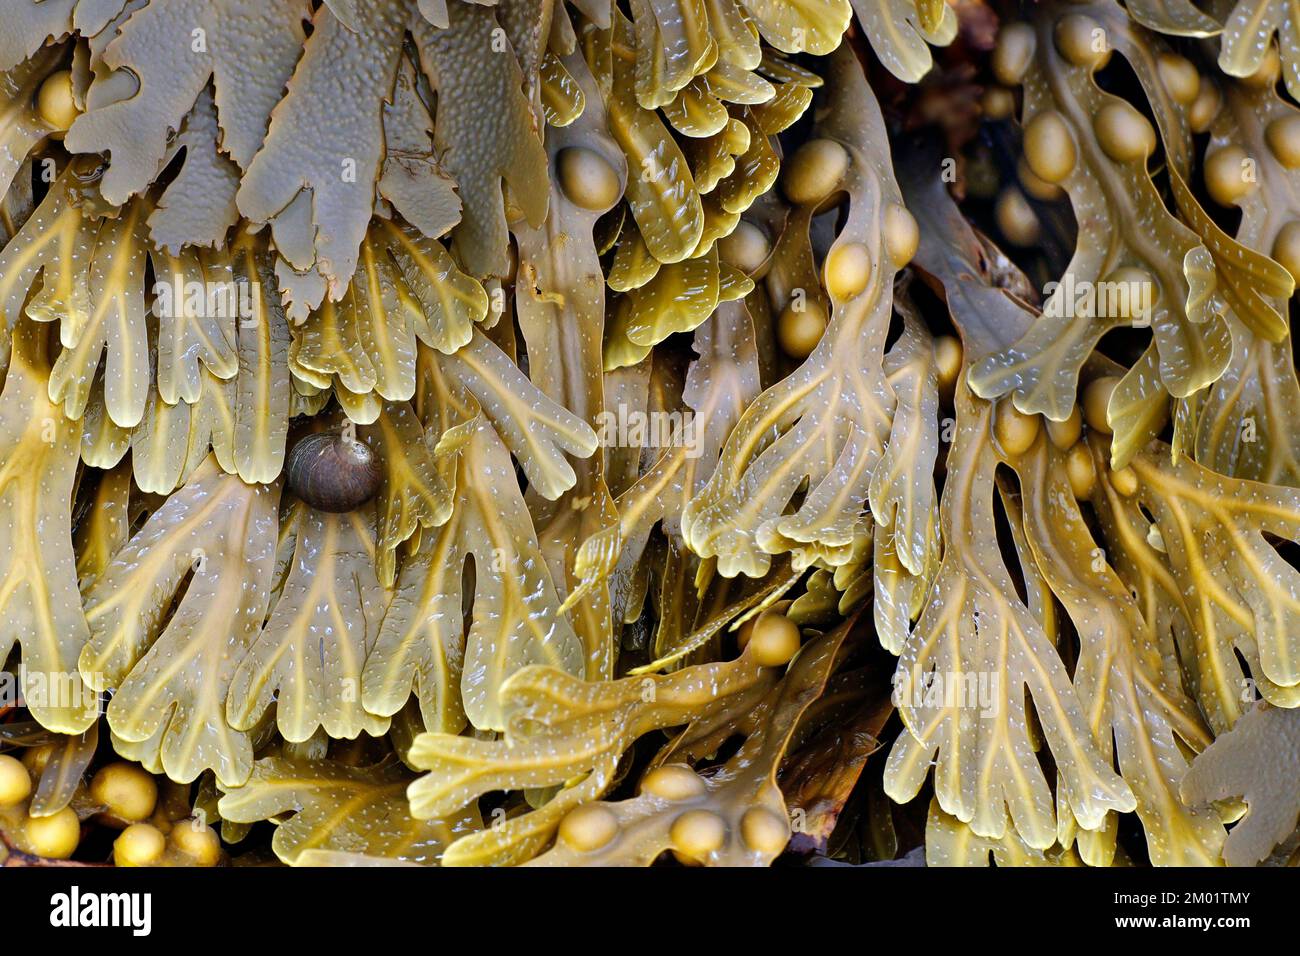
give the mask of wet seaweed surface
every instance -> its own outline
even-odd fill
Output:
[[[1258,0],[9,0],[0,35],[0,862],[9,866],[483,865],[577,866],[874,864],[950,866],[1287,865],[1300,858],[1300,397],[1289,329],[1300,255],[1300,54],[1291,3]]]

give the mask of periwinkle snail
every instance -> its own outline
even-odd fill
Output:
[[[296,443],[289,454],[286,466],[289,488],[302,500],[318,510],[337,513],[352,511],[377,494],[381,479],[380,463],[370,448],[351,434],[330,431],[314,433],[305,436]]]

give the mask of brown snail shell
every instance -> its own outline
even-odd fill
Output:
[[[321,511],[340,513],[353,510],[372,498],[378,491],[382,475],[379,461],[370,448],[362,442],[336,432],[320,432],[307,435],[297,442],[289,453],[286,467],[289,487],[303,501]]]

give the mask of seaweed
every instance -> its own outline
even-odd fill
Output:
[[[1300,398],[1289,316],[1300,268],[1300,78],[1289,6],[1276,0],[962,0],[291,0],[12,0],[0,41],[0,676],[18,695],[0,702],[0,862],[6,865],[605,866],[873,863],[979,866],[1255,865],[1295,862],[1295,711],[1299,705]]]

